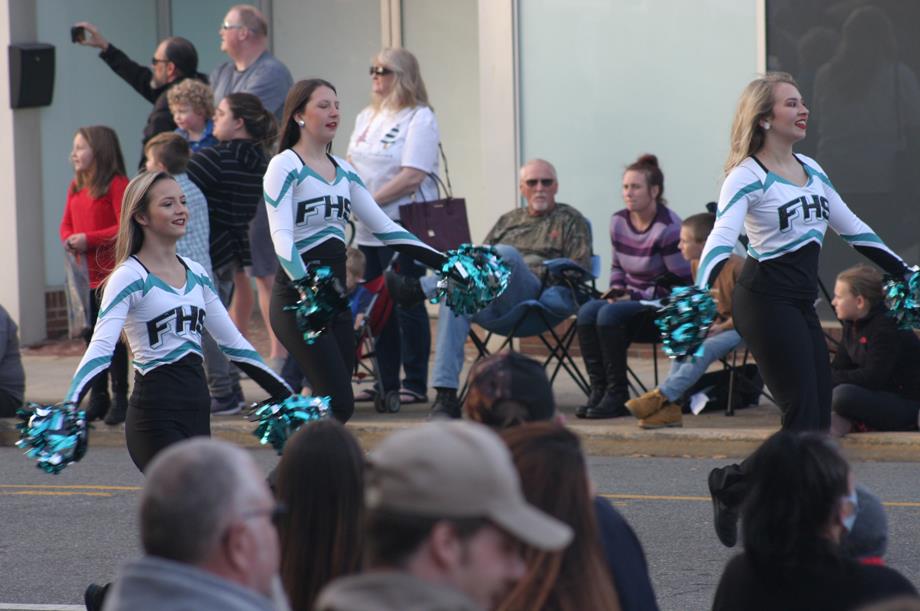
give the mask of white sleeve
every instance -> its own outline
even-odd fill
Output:
[[[369,192],[352,166],[343,160],[335,158],[345,172],[349,183],[352,210],[370,230],[377,239],[401,252],[405,252],[414,258],[437,270],[446,259],[440,252],[424,243],[410,232],[390,219],[380,208]]]
[[[282,152],[271,159],[263,179],[263,197],[265,202],[271,237],[275,253],[281,265],[288,277],[295,280],[303,277],[307,274],[294,240],[294,213],[293,188],[299,177],[300,168],[290,153]]]
[[[95,324],[92,338],[78,366],[66,395],[65,401],[78,402],[95,376],[109,367],[115,347],[129,311],[143,294],[144,280],[138,273],[123,264],[110,277],[105,287],[98,317]]]
[[[763,193],[763,185],[759,178],[748,169],[737,166],[724,180],[720,193],[715,224],[704,246],[697,275],[696,284],[701,288],[709,288],[715,280],[715,275],[732,253],[742,228],[749,207],[759,201]]]
[[[433,172],[438,160],[438,147],[440,140],[439,129],[435,115],[429,107],[421,107],[413,115],[408,125],[406,139],[401,160],[401,166],[414,168],[427,173]]]
[[[827,198],[828,206],[827,216],[830,227],[852,247],[881,267],[890,274],[900,277],[907,272],[907,264],[883,242],[881,238],[863,221],[850,209],[840,196],[823,170],[813,159],[799,156],[810,166],[815,170],[817,176],[824,184],[824,192]]]
[[[232,361],[240,366],[264,389],[274,397],[292,394],[290,387],[270,368],[266,365],[259,354],[237,329],[211,283],[203,283],[203,290],[206,314],[205,325],[223,353]],[[202,268],[200,276],[207,278]]]

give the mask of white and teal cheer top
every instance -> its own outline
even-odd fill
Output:
[[[828,225],[849,244],[889,273],[900,276],[909,271],[902,259],[884,244],[871,228],[852,212],[834,188],[829,178],[814,160],[802,155],[796,155],[807,176],[806,184],[799,186],[768,170],[754,157],[748,157],[731,171],[723,183],[719,198],[716,223],[704,246],[697,277],[697,286],[709,287],[732,252],[742,228],[749,238],[747,252],[749,256],[738,282],[755,291],[778,293],[791,298],[814,299],[817,289],[818,256]]]
[[[381,210],[351,165],[338,157],[328,156],[337,169],[334,180],[330,183],[304,163],[294,150],[286,149],[271,159],[263,181],[264,195],[274,249],[285,272],[293,280],[303,278],[307,273],[300,255],[329,240],[338,240],[345,244],[345,227],[352,214],[356,214],[381,242],[407,253],[431,267],[438,268],[444,260],[443,255],[394,222]]]
[[[119,334],[124,330],[134,356],[133,365],[138,372],[145,374],[160,366],[174,363],[190,353],[202,355],[201,332],[207,328],[227,357],[255,374],[254,379],[274,395],[283,387],[290,395],[290,389],[264,362],[248,341],[238,331],[221,302],[204,268],[194,260],[178,257],[187,270],[184,287],[172,287],[150,272],[135,257],[130,257],[115,270],[106,283],[92,339],[80,362],[65,399],[76,402],[82,397],[90,381],[109,366]]]

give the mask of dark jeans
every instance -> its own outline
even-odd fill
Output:
[[[23,400],[18,399],[6,391],[0,390],[0,417],[15,417],[17,410],[23,406]]]
[[[918,412],[920,412],[920,402],[906,398],[892,392],[871,390],[855,384],[841,384],[833,388],[832,408],[835,413],[847,420],[861,422],[873,429],[881,431],[901,431],[916,430],[918,423]]]
[[[395,316],[389,318],[375,344],[379,365],[383,392],[400,389],[399,374],[400,364],[406,374],[401,386],[423,396],[427,391],[428,367],[431,348],[431,338],[429,317],[424,302],[410,308],[394,307]],[[384,272],[393,259],[395,251],[388,247],[359,246],[366,259],[365,280],[371,280]],[[418,279],[426,274],[426,268],[418,264],[409,256],[399,254],[396,260],[397,274]]]

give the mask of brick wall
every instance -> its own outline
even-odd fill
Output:
[[[58,339],[65,338],[68,333],[68,318],[66,297],[63,289],[46,290],[45,297],[46,315],[47,335],[48,339]]]

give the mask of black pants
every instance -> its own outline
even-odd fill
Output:
[[[355,350],[355,339],[353,331],[353,321],[350,310],[342,311],[328,329],[311,344],[306,343],[297,325],[295,312],[284,308],[294,305],[300,297],[283,271],[278,272],[272,291],[270,310],[270,319],[272,328],[279,340],[296,361],[309,382],[315,396],[329,396],[332,415],[341,422],[348,422],[354,411],[354,399],[351,381],[354,368]],[[320,262],[330,265],[344,288],[344,246],[341,259]]]
[[[918,412],[920,412],[920,402],[906,398],[893,392],[871,390],[855,384],[841,384],[833,388],[832,408],[835,413],[849,420],[861,422],[873,429],[881,431],[901,431],[916,430],[918,423]]]
[[[143,472],[156,454],[171,444],[196,436],[210,436],[210,397],[201,358],[197,355],[188,355],[176,362],[155,368],[144,376],[137,372],[126,418],[125,430],[128,452],[138,469]]]
[[[0,390],[0,417],[15,417],[18,409],[22,407],[24,403],[22,399],[18,399],[11,394],[3,390]]]
[[[754,293],[738,283],[733,294],[733,318],[736,329],[747,344],[758,365],[764,382],[769,388],[782,414],[782,429],[794,431],[828,431],[830,424],[831,402],[831,381],[829,357],[824,336],[813,303]],[[718,484],[711,490],[712,494],[730,506],[737,506],[746,496],[749,484],[747,460],[739,464],[733,464],[716,470]]]
[[[126,395],[128,386],[127,382],[128,368],[127,348],[120,336],[116,343],[111,363],[108,369],[95,376],[91,383],[91,390],[94,395],[98,393],[108,395],[108,381],[110,376],[112,381],[112,391],[117,395]],[[103,291],[97,288],[90,291],[90,298],[91,310],[90,314],[91,324],[84,339],[88,344],[91,338],[99,312]]]

